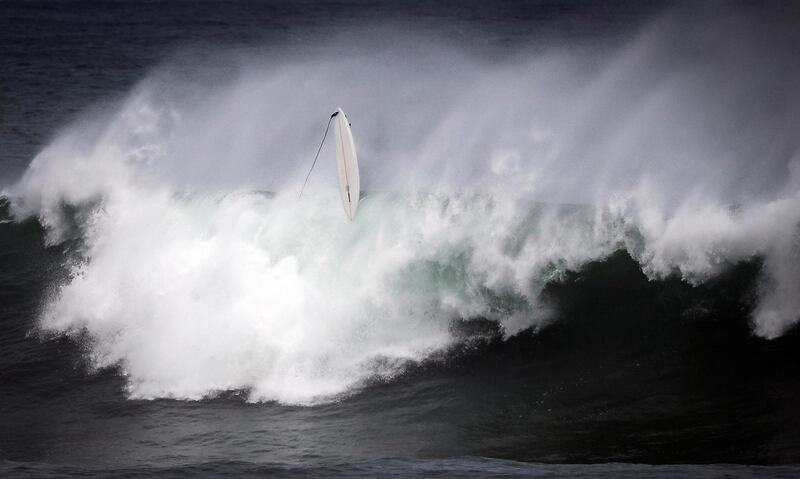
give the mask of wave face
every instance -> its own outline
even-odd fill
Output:
[[[374,30],[334,40],[324,49],[305,54],[281,50],[220,52],[206,64],[192,65],[179,55],[143,80],[123,101],[87,112],[61,132],[33,161],[22,179],[6,191],[15,218],[37,217],[46,228],[50,245],[77,240],[67,257],[69,275],[46,302],[39,323],[45,333],[85,337],[92,362],[98,368],[119,365],[125,373],[131,398],[198,398],[226,390],[245,390],[251,400],[304,404],[332,400],[376,377],[390,377],[458,341],[453,322],[480,317],[496,322],[505,337],[547,325],[552,307],[540,296],[545,285],[624,248],[651,280],[676,275],[695,285],[710,280],[738,262],[756,259],[763,265],[751,315],[754,333],[775,339],[797,323],[800,308],[799,226],[800,222],[800,104],[795,30],[778,26],[767,36],[734,14],[703,23],[675,15],[661,18],[623,46],[522,48],[498,61],[470,54],[424,34],[410,38],[386,26],[377,45],[359,41]],[[339,207],[329,144],[302,200],[296,195],[328,113],[342,105],[353,122],[365,190],[371,191],[350,223]]]

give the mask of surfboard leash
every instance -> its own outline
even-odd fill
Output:
[[[330,117],[327,124],[323,137],[318,149],[313,162],[305,179],[298,199],[301,199],[305,187],[312,171],[317,161],[330,127],[333,118],[338,115],[338,111],[335,111]]]

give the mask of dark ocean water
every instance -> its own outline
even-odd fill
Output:
[[[149,476],[324,477],[798,477],[800,466],[800,331],[796,327],[770,341],[754,334],[751,319],[763,264],[760,256],[731,264],[724,272],[696,286],[676,277],[648,280],[631,253],[621,250],[548,283],[540,295],[555,311],[547,325],[504,338],[495,322],[480,317],[452,319],[453,345],[408,363],[397,376],[369,378],[357,391],[314,405],[288,405],[275,401],[248,401],[248,390],[218,391],[201,400],[131,398],[125,365],[93,368],[93,337],[85,331],[43,332],[37,327],[43,310],[73,273],[68,258],[81,248],[81,237],[48,244],[46,228],[38,218],[13,219],[6,199],[0,202],[0,475],[11,477],[145,477]],[[478,2],[385,4],[370,2],[115,2],[2,2],[0,9],[0,187],[15,183],[33,157],[82,113],[124,95],[154,67],[175,57],[205,59],[206,52],[225,46],[254,48],[279,45],[285,56],[311,47],[330,32],[332,21],[344,28],[393,21],[435,32],[486,57],[501,57],[520,42],[593,44],[599,37],[613,45],[671,6],[665,3],[644,7],[635,2]]]

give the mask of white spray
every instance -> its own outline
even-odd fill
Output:
[[[35,158],[25,176],[9,192],[16,216],[38,215],[54,244],[64,240],[75,220],[85,249],[71,267],[71,277],[45,305],[40,328],[57,333],[88,332],[95,366],[120,365],[128,378],[131,397],[200,398],[221,390],[247,389],[251,399],[306,403],[333,398],[376,376],[390,376],[452,343],[450,321],[479,316],[498,321],[506,335],[543,324],[549,316],[537,297],[545,283],[624,247],[653,279],[677,273],[690,282],[703,282],[737,261],[764,258],[763,279],[753,317],[755,333],[772,339],[794,324],[800,313],[798,139],[800,102],[793,88],[800,70],[780,48],[785,37],[762,40],[735,18],[700,28],[672,18],[657,22],[624,48],[601,62],[588,51],[557,49],[531,55],[522,50],[504,62],[490,62],[438,45],[433,38],[398,41],[390,51],[363,49],[333,63],[324,55],[288,60],[253,57],[229,74],[195,82],[177,74],[187,67],[166,66],[143,81],[116,110],[86,117],[68,128]],[[338,104],[347,106],[359,146],[363,189],[376,191],[362,203],[356,222],[349,223],[338,207],[332,161],[320,163],[301,202],[296,195],[328,114]],[[79,206],[79,218],[68,218],[63,205]],[[735,34],[739,48],[725,43]],[[567,202],[588,206],[554,207]]]

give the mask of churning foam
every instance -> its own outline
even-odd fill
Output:
[[[703,282],[737,261],[763,257],[764,270],[753,318],[755,333],[772,339],[797,322],[800,311],[800,199],[797,131],[800,101],[789,95],[799,69],[781,53],[781,38],[761,41],[740,22],[694,28],[668,20],[657,24],[603,62],[562,49],[491,63],[426,41],[424,50],[401,41],[388,51],[363,50],[335,64],[320,57],[274,61],[265,67],[256,57],[233,72],[200,80],[180,76],[167,67],[144,80],[116,110],[85,115],[42,150],[18,184],[9,191],[16,216],[38,215],[54,244],[77,232],[83,249],[70,265],[71,276],[45,304],[40,327],[55,333],[87,332],[95,366],[120,365],[128,377],[131,397],[200,398],[220,390],[247,389],[251,399],[303,404],[336,396],[375,376],[389,376],[451,343],[450,321],[479,316],[498,321],[507,335],[541,324],[549,315],[537,296],[547,282],[622,248],[628,249],[652,279],[678,273],[688,282]],[[363,184],[370,191],[353,223],[346,220],[333,187],[333,166],[323,160],[302,200],[295,196],[327,115],[339,104],[348,108],[359,145]],[[744,49],[719,41],[735,33]],[[555,203],[581,203],[586,206],[556,207]],[[66,213],[65,205],[78,206],[78,213]],[[703,56],[689,47],[704,44]]]

